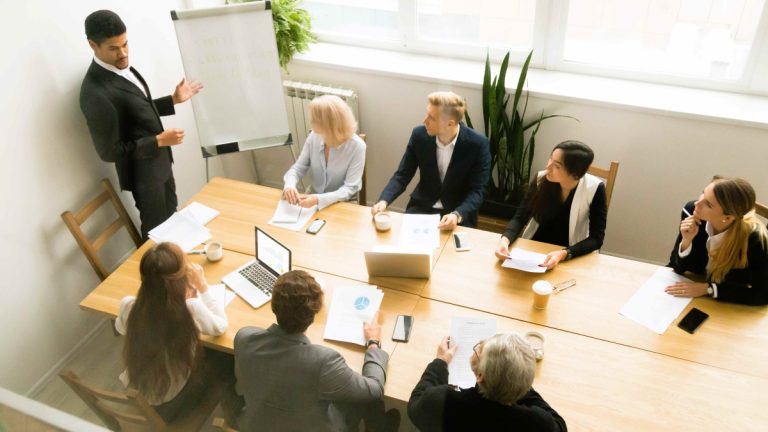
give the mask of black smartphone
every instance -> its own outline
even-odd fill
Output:
[[[691,334],[693,334],[695,331],[709,316],[708,314],[696,308],[692,308],[678,324],[678,327]]]
[[[392,341],[403,342],[408,342],[410,336],[413,320],[413,316],[403,315],[398,315],[394,329],[392,337]]]
[[[325,225],[326,221],[321,219],[315,219],[309,226],[306,231],[307,233],[312,234],[317,234],[324,225]]]

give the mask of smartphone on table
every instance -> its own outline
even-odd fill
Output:
[[[691,334],[693,334],[696,330],[709,316],[708,314],[696,308],[692,308],[678,324],[678,327]]]
[[[309,226],[306,231],[308,233],[313,235],[318,233],[322,228],[325,225],[326,221],[322,219],[315,219]]]
[[[398,315],[392,336],[392,340],[398,342],[408,342],[410,335],[413,322],[413,317],[406,315]]]

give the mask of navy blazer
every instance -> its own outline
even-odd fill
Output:
[[[731,269],[721,283],[717,283],[717,300],[728,302],[752,305],[768,305],[768,251],[763,243],[759,232],[753,231],[748,239],[747,260],[747,268]],[[706,268],[709,258],[707,246],[708,235],[702,224],[697,234],[692,241],[692,249],[689,255],[684,258],[679,257],[679,246],[683,238],[679,233],[671,254],[668,266],[673,268],[677,273],[682,274],[687,271],[698,274],[706,274]],[[685,207],[689,213],[693,213],[694,202],[690,201]],[[681,212],[681,220],[688,216]]]
[[[175,114],[172,96],[152,100],[150,91],[144,80],[135,69],[131,68],[145,89],[146,95],[130,81],[104,68],[92,61],[82,83],[80,95],[80,106],[86,120],[96,150],[102,160],[115,163],[121,189],[132,191],[143,186],[150,186],[165,182],[171,175],[172,154],[169,147],[158,148],[156,136],[164,130],[160,116]]]
[[[458,211],[463,219],[462,225],[475,226],[477,221],[477,212],[483,200],[490,173],[491,158],[488,139],[463,124],[460,124],[457,140],[444,180],[441,182],[438,170],[436,153],[437,149],[436,138],[428,135],[425,126],[421,125],[413,129],[408,145],[398,168],[382,192],[379,199],[391,204],[405,189],[412,179],[418,167],[421,179],[410,197],[408,208],[432,208],[439,199],[446,212]]]

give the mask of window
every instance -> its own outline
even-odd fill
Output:
[[[405,0],[304,0],[304,6],[313,16],[313,30],[324,41],[482,60],[488,51],[496,62],[509,50],[512,54],[512,61],[520,63],[530,49],[534,50],[533,67],[701,87],[748,92],[768,92],[768,64],[768,56],[760,56],[761,50],[768,49],[768,33],[764,0]]]

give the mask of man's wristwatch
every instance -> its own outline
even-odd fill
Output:
[[[461,215],[458,211],[454,211],[450,213],[456,215],[457,219],[457,223],[460,224],[462,223],[463,219]]]
[[[366,348],[370,348],[371,345],[374,344],[380,349],[381,349],[381,344],[379,340],[375,339],[369,339],[366,344]]]
[[[712,296],[714,295],[714,289],[711,282],[709,282],[707,288],[707,295]]]

